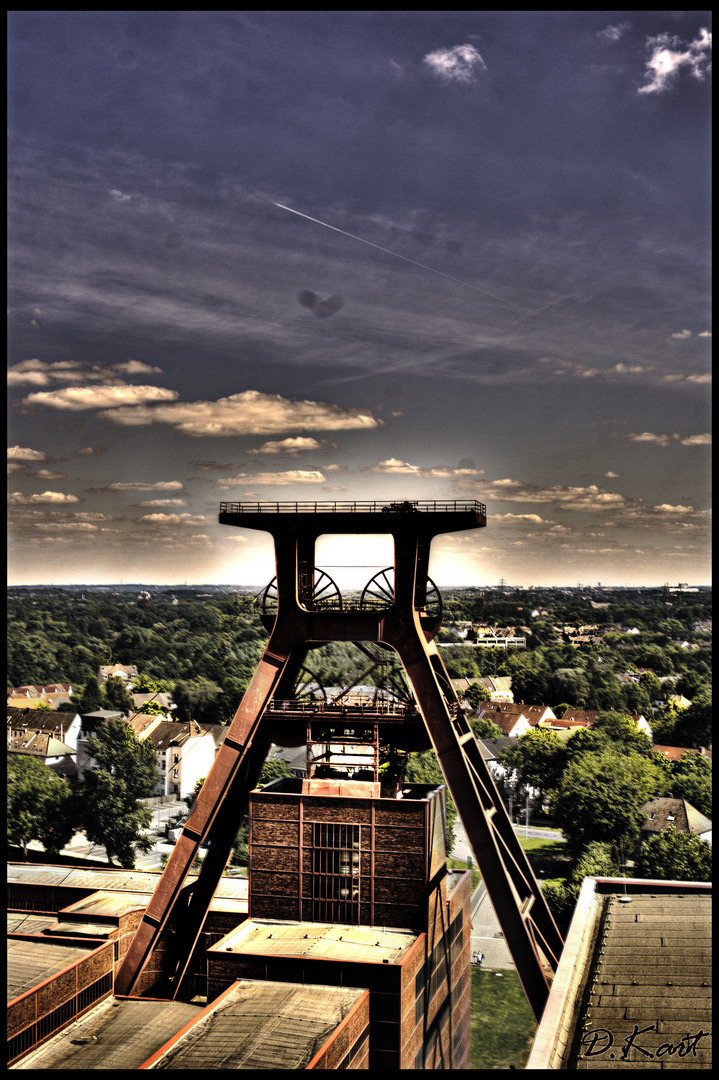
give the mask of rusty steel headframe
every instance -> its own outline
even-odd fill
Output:
[[[534,1015],[539,1021],[549,993],[544,967],[556,971],[563,942],[466,719],[458,708],[456,695],[433,639],[438,629],[427,617],[427,574],[432,537],[486,526],[485,506],[475,502],[403,502],[391,503],[222,503],[219,523],[272,533],[276,563],[276,609],[266,648],[188,820],[164,870],[116,978],[115,993],[132,994],[171,920],[174,928],[172,970],[166,983],[169,997],[177,997],[248,802],[272,741],[271,718],[264,716],[273,698],[291,696],[291,688],[309,645],[337,641],[382,643],[398,652],[428,734],[438,758]],[[394,542],[393,594],[385,606],[323,605],[312,597],[316,538],[326,534],[391,534]],[[200,874],[190,892],[184,884],[201,844],[208,849]]]

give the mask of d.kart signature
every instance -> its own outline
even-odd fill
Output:
[[[675,1056],[682,1058],[689,1056],[697,1057],[697,1049],[701,1050],[709,1048],[699,1046],[700,1040],[708,1038],[710,1033],[704,1032],[701,1028],[694,1034],[687,1033],[677,1043],[669,1042],[661,1044],[654,1050],[645,1049],[637,1041],[638,1037],[644,1035],[648,1032],[658,1031],[658,1023],[640,1029],[635,1023],[634,1030],[623,1041],[624,1046],[619,1057],[620,1062],[629,1060],[629,1052],[633,1050],[649,1059]],[[583,1058],[605,1055],[614,1045],[614,1036],[608,1029],[598,1028],[586,1032],[580,1042],[584,1049]],[[615,1059],[617,1055],[609,1052],[610,1059]]]

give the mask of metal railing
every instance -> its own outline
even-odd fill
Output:
[[[365,513],[369,512],[400,513],[476,513],[486,517],[486,505],[476,501],[443,501],[407,500],[402,501],[290,502],[272,502],[268,501],[248,502],[221,502],[220,507],[220,514],[297,513]]]

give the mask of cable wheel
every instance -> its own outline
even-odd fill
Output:
[[[360,610],[380,610],[390,607],[394,601],[394,567],[388,567],[374,575],[363,589],[360,600]]]
[[[309,601],[302,596],[300,602],[310,610],[322,610],[327,609],[342,610],[342,596],[336,583],[327,573],[315,567],[312,572],[312,586]]]

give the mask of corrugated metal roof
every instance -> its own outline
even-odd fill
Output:
[[[126,893],[99,891],[84,899],[76,902],[62,910],[66,912],[81,913],[87,917],[94,916],[109,916],[116,917],[138,909],[144,909],[147,904],[147,893],[140,892]]]
[[[248,954],[306,956],[347,961],[378,963],[385,961],[392,964],[399,962],[406,951],[419,936],[411,931],[381,930],[375,927],[325,924],[310,922],[279,922],[251,919],[232,931],[212,947],[213,952],[231,951]]]
[[[68,944],[50,941],[45,938],[29,941],[9,937],[7,945],[8,980],[7,998],[9,1002],[65,969],[69,965],[81,959],[98,947],[98,943],[76,944]]]
[[[138,999],[129,1000],[109,998],[63,1030],[37,1051],[29,1055],[12,1068],[19,1069],[62,1069],[79,1071],[97,1069],[136,1069],[178,1031],[201,1011],[199,1006],[179,1002]]]
[[[609,896],[594,953],[594,967],[577,1024],[577,1039],[565,1067],[570,1069],[587,1068],[665,1067],[708,1068],[711,1064],[711,1040],[707,1036],[711,1029],[711,895],[634,895],[627,903],[622,896]],[[695,1055],[688,1044],[701,1032],[705,1033],[695,1041]]]
[[[7,933],[38,934],[48,927],[57,924],[57,916],[53,914],[7,911]]]
[[[212,1008],[150,1068],[162,1069],[301,1069],[305,1067],[326,1042],[336,1028],[365,992],[360,989],[318,985],[301,985],[267,981],[242,980],[234,985],[218,1004]]]

